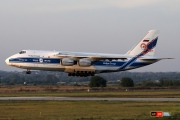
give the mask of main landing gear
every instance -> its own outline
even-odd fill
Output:
[[[28,69],[27,68],[26,74],[31,74],[31,71]]]
[[[74,76],[81,77],[94,76],[95,73],[93,72],[82,71],[78,71],[74,73],[68,73],[68,76]]]

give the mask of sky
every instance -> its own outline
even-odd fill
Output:
[[[179,36],[180,32],[180,0],[172,0],[174,1],[166,0],[0,0],[0,54],[1,52],[0,61],[0,70],[9,71],[18,71],[21,69],[10,67],[5,64],[5,59],[10,56],[24,49],[41,50],[56,50],[65,51],[88,52],[124,54],[145,36],[150,29],[155,29],[160,31],[158,42],[156,49],[155,56],[160,57],[171,57],[176,59],[170,60],[162,60],[152,65],[130,71],[134,72],[180,72],[180,66],[179,62],[180,58],[179,52],[180,52],[179,44],[180,38]]]

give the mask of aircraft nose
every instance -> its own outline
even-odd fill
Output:
[[[8,57],[5,61],[8,66],[9,64],[9,59]]]

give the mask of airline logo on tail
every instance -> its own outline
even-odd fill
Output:
[[[155,39],[150,42],[146,45],[145,46],[145,50],[143,50],[142,54],[144,55],[148,53],[148,52],[152,52],[153,48],[155,47],[157,43],[158,37],[155,38]]]
[[[143,40],[143,42],[140,46],[142,50],[146,50],[147,48],[147,44],[145,43],[149,43],[149,40]]]
[[[118,67],[118,70],[122,70],[133,64],[138,58],[145,55],[150,52],[152,52],[155,47],[157,43],[158,37],[154,38],[156,39],[153,39],[150,43],[149,40],[143,40],[140,42],[140,46],[139,46],[142,50],[142,52],[138,54],[127,62],[123,64],[119,69]],[[143,43],[145,42],[149,42],[147,44]]]
[[[146,50],[147,49],[147,45],[144,43],[143,42],[140,46],[142,50]]]

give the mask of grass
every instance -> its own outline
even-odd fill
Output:
[[[170,119],[174,120],[176,119],[180,119],[180,106],[179,102],[155,102],[143,101],[139,102],[133,101],[134,102],[122,101],[0,101],[0,119],[16,119],[37,120],[116,120],[125,119],[123,120],[132,119],[157,119],[155,118],[150,117],[150,112],[153,111],[159,111],[170,112],[172,116],[170,117],[164,117],[159,119]]]
[[[90,93],[86,91],[90,88],[89,87],[77,86],[21,86],[15,85],[13,86],[0,86],[0,97],[20,96],[50,96],[55,97],[53,96],[66,97],[120,97],[118,98],[127,97],[132,97],[136,98],[140,97],[151,98],[151,97],[158,98],[180,98],[180,88],[172,89],[174,88],[158,88],[142,89],[136,88],[138,87],[132,88],[127,88],[109,87],[105,88],[101,89],[101,88],[90,89]],[[128,89],[127,91],[125,90]]]
[[[132,98],[165,98],[180,98],[180,90],[143,90],[145,91],[140,90],[138,91],[97,91],[93,92],[79,91],[59,92],[55,91],[55,92],[44,91],[38,92],[24,92],[26,91],[18,92],[0,92],[0,97],[8,97],[15,96],[13,97],[22,96],[41,96],[64,97],[116,97],[121,98],[125,97]]]
[[[170,112],[172,116],[168,117],[158,118],[163,120],[165,119],[176,120],[180,119],[180,102],[164,102],[142,101],[14,101],[8,100],[10,101],[0,101],[0,120],[18,120],[49,120],[115,120],[144,119],[142,120],[150,119],[148,120],[154,119],[158,119],[156,118],[150,117],[150,111],[159,111]],[[175,89],[155,90],[149,89],[151,90],[133,90],[127,91],[123,90],[119,91],[110,91],[104,90],[98,91],[92,91],[88,92],[84,90],[83,91],[73,90],[79,88],[68,88],[68,91],[63,91],[65,88],[61,91],[49,91],[53,88],[48,88],[48,91],[43,91],[45,89],[42,87],[32,88],[37,90],[33,91],[28,91],[30,87],[25,88],[21,87],[20,88],[16,87],[5,88],[1,87],[0,92],[0,97],[23,96],[41,96],[64,97],[111,97],[124,98],[122,97],[133,98],[180,98],[180,89]]]

